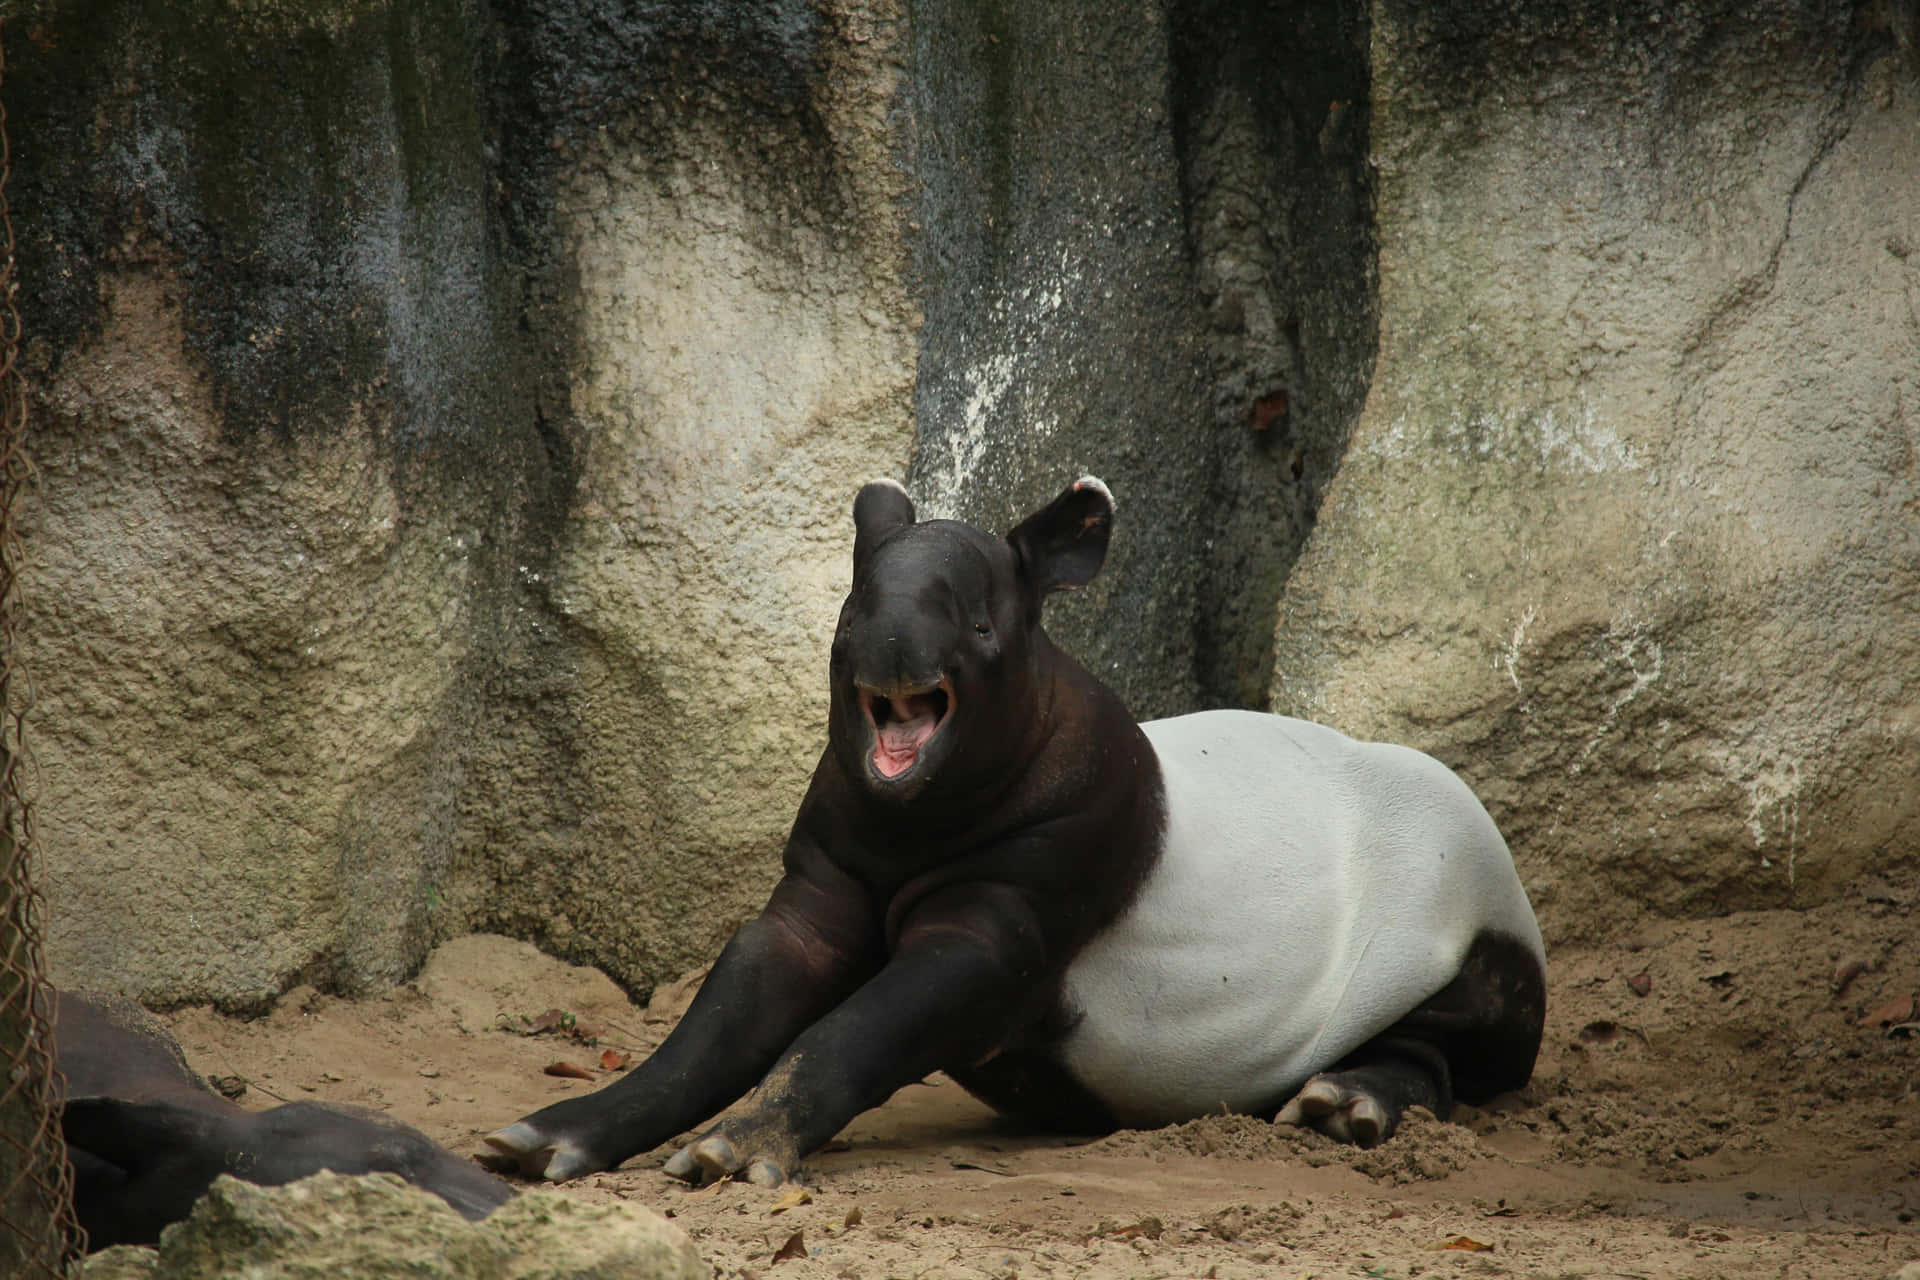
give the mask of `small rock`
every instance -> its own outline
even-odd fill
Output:
[[[710,1280],[711,1272],[684,1231],[653,1212],[631,1204],[590,1204],[548,1189],[525,1192],[479,1223],[469,1223],[439,1199],[387,1173],[349,1177],[326,1172],[282,1187],[259,1187],[222,1175],[185,1220],[164,1230],[158,1250],[111,1248],[86,1260],[82,1280],[308,1280],[537,1280]]]
[[[129,1245],[117,1245],[88,1256],[84,1261],[82,1275],[85,1280],[151,1280],[155,1276],[158,1264],[158,1253],[152,1248]]]

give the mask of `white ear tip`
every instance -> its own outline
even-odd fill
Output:
[[[1109,507],[1116,506],[1111,490],[1102,480],[1095,476],[1089,475],[1083,475],[1074,482],[1073,488],[1077,490],[1082,489],[1091,489],[1098,492],[1106,501]]]
[[[868,485],[881,485],[892,489],[900,493],[904,496],[908,493],[903,484],[896,480],[889,477],[877,477],[867,482]]]

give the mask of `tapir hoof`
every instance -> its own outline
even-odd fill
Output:
[[[690,1182],[709,1183],[738,1175],[754,1185],[770,1188],[779,1186],[787,1181],[786,1171],[777,1161],[763,1156],[750,1159],[744,1156],[730,1139],[721,1133],[711,1133],[676,1153],[662,1167],[668,1175]]]
[[[1321,1075],[1312,1079],[1275,1115],[1275,1122],[1312,1128],[1335,1140],[1365,1147],[1375,1146],[1392,1133],[1394,1118],[1380,1100],[1367,1093],[1345,1087],[1333,1079]]]
[[[532,1125],[522,1120],[485,1137],[484,1142],[492,1151],[482,1159],[496,1167],[555,1182],[563,1182],[601,1169],[605,1166],[569,1139],[550,1139]]]

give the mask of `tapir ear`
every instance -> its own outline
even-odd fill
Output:
[[[859,490],[854,503],[853,512],[856,534],[853,557],[856,577],[865,560],[877,546],[895,531],[915,522],[915,508],[905,489],[895,481],[883,479],[869,482]]]
[[[1038,594],[1080,587],[1092,580],[1102,566],[1107,551],[1114,508],[1111,493],[1103,482],[1092,476],[1081,477],[1043,509],[1028,517],[1007,536]]]

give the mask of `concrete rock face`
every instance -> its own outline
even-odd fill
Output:
[[[1386,5],[1375,7],[1371,40],[1381,346],[1368,400],[1278,621],[1273,706],[1432,750],[1472,780],[1509,837],[1551,936],[1598,936],[1648,906],[1675,913],[1813,901],[1860,873],[1912,859],[1920,800],[1920,609],[1920,381],[1920,98],[1912,9],[1833,6]]]
[[[1553,938],[1599,934],[1638,913],[1811,901],[1920,847],[1915,375],[1920,31],[1911,5],[1319,4],[1232,0],[1095,8],[977,0],[718,0],[697,5],[446,0],[94,5],[0,2],[39,485],[23,515],[34,613],[24,631],[57,976],[158,1001],[257,1006],[297,983],[369,989],[413,973],[434,941],[482,928],[519,937],[642,991],[705,960],[762,898],[824,735],[826,645],[848,569],[851,494],[869,477],[904,475],[923,511],[1002,529],[1081,472],[1112,484],[1121,522],[1105,573],[1049,610],[1051,629],[1144,715],[1261,704],[1432,750],[1472,780],[1509,836]]]
[[[257,1280],[321,1280],[349,1276],[371,1280],[561,1280],[705,1280],[713,1274],[685,1233],[655,1212],[630,1204],[593,1204],[546,1189],[526,1192],[478,1223],[468,1223],[442,1202],[391,1174],[344,1176],[326,1172],[282,1187],[261,1187],[222,1176],[183,1221],[164,1230],[157,1250],[122,1245],[88,1258],[82,1273],[93,1280],[207,1280],[244,1274]]]
[[[166,1000],[255,1006],[297,981],[357,990],[404,977],[436,938],[491,925],[600,966],[639,990],[707,958],[771,886],[776,853],[823,736],[825,646],[846,572],[850,497],[863,479],[905,467],[912,364],[892,102],[897,16],[887,6],[725,5],[633,12],[604,5],[371,4],[33,7],[34,39],[9,40],[11,129],[44,140],[11,188],[29,278],[39,484],[25,517],[35,609],[24,657],[41,676],[35,724],[56,970],[64,981]]]
[[[459,65],[456,36],[363,7],[311,7],[202,24],[189,9],[124,7],[75,15],[53,6],[39,42],[19,41],[8,85],[13,126],[44,142],[11,191],[31,278],[34,444],[41,480],[24,515],[35,615],[23,647],[40,680],[36,730],[55,969],[64,980],[160,998],[259,1003],[302,974],[350,986],[393,979],[418,962],[429,940],[428,906],[454,872],[454,827],[475,688],[513,585],[506,566],[529,542],[548,461],[533,432],[528,361],[486,358],[488,345],[512,350],[512,286],[489,266],[487,197],[477,146],[440,148],[417,131],[478,139],[471,82],[430,96],[398,63]]]
[[[524,936],[641,989],[708,959],[771,889],[787,827],[824,743],[826,647],[847,581],[852,492],[870,475],[901,473],[908,448],[914,310],[903,287],[904,183],[888,118],[896,103],[898,16],[887,5],[830,7],[746,5],[709,15],[668,69],[673,85],[646,94],[618,121],[582,134],[552,171],[555,309],[567,332],[564,397],[554,408],[572,478],[549,559],[522,570],[540,638],[508,694],[517,724],[498,723],[486,749],[492,764],[471,808],[485,854],[461,886],[463,917]],[[636,58],[657,35],[631,31]]]
[[[1256,705],[1266,696],[1275,601],[1357,409],[1371,355],[1371,240],[1366,225],[1364,23],[1356,8],[1243,2],[1099,7],[939,1],[914,6],[910,91],[919,192],[916,279],[925,296],[910,484],[924,515],[953,516],[1002,532],[1083,471],[1101,475],[1116,494],[1120,531],[1100,579],[1049,609],[1049,630],[1146,718],[1212,705]]]

